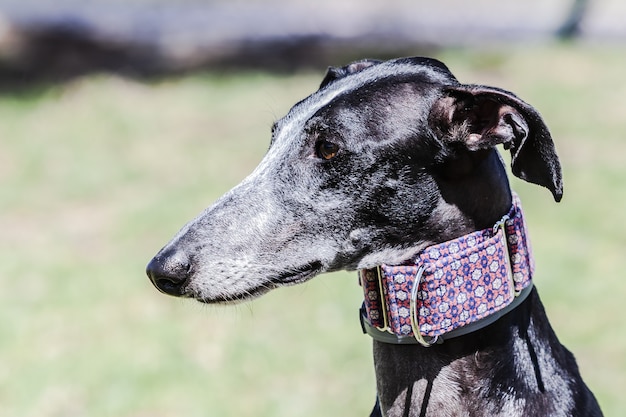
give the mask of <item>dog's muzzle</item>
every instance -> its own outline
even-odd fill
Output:
[[[184,289],[190,275],[190,265],[189,258],[184,253],[175,251],[165,251],[158,254],[149,262],[146,268],[146,272],[151,281],[156,288],[163,293],[174,296],[182,296],[184,293]]]

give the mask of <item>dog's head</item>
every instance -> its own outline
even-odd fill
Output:
[[[549,188],[558,202],[562,194],[561,170],[548,129],[537,112],[510,92],[490,87],[460,84],[444,65],[434,59],[406,58],[384,62],[368,60],[329,70],[318,91],[296,104],[273,128],[270,149],[253,173],[184,227],[149,263],[147,271],[156,288],[171,295],[192,297],[205,302],[231,302],[251,298],[278,286],[300,283],[322,272],[370,267],[383,263],[391,264],[405,262],[425,246],[460,235],[464,231],[500,217],[511,202],[507,179],[494,147],[501,143],[512,152],[512,173],[526,180]]]

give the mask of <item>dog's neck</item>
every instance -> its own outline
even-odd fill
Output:
[[[530,294],[534,264],[520,202],[516,195],[513,205],[507,215],[490,227],[425,249],[414,259],[400,265],[381,265],[375,268],[361,270],[359,274],[365,297],[362,319],[363,329],[376,340],[395,344],[418,343],[427,347],[483,328],[518,306]]]
[[[529,297],[516,309],[488,327],[473,333],[449,340],[442,344],[426,348],[419,345],[396,345],[374,341],[373,351],[379,401],[386,417],[416,415],[454,415],[459,414],[470,415],[505,415],[517,401],[523,404],[526,399],[512,398],[506,394],[517,387],[531,386],[533,390],[521,389],[513,392],[536,392],[544,389],[536,358],[527,347],[548,351],[552,348],[538,338],[537,334],[554,333],[550,327],[538,329],[538,323],[544,323],[545,314],[534,288]],[[474,409],[479,404],[484,404],[485,397],[490,399],[493,411]],[[477,387],[468,391],[466,387]]]
[[[505,167],[502,158],[496,149],[481,152],[478,156],[464,155],[443,165],[440,170],[435,176],[441,195],[441,207],[453,207],[458,211],[456,223],[463,226],[456,230],[457,236],[450,236],[445,230],[436,243],[440,243],[465,234],[489,227],[501,218],[510,209],[512,201],[512,195]],[[462,173],[458,173],[458,165],[467,166]],[[443,231],[448,228],[439,225],[439,229]]]
[[[511,349],[512,340],[519,339],[519,334],[527,334],[532,303],[540,304],[534,289],[530,296],[513,311],[489,326],[475,332],[448,340],[442,344],[426,348],[419,345],[398,345],[374,341],[374,358],[378,384],[378,393],[381,405],[391,415],[414,415],[407,410],[421,409],[424,416],[427,408],[440,407],[443,412],[447,407],[447,403],[463,401],[471,404],[472,394],[460,399],[458,390],[465,386],[472,386],[471,379],[484,379],[484,369],[497,369],[497,362],[501,360],[503,354]],[[453,227],[437,227],[441,232],[438,243],[453,239],[492,226],[508,212],[512,203],[512,196],[503,163],[497,151],[492,150],[474,166],[469,177],[457,178],[444,174],[437,179],[441,192],[441,209],[456,215],[455,219],[446,221]]]
[[[555,356],[550,340],[557,340],[546,318],[536,290],[531,287],[529,296],[514,309],[494,322],[483,328],[428,347],[417,344],[391,344],[374,340],[373,349],[378,398],[385,417],[440,415],[524,415],[526,404],[535,403],[534,395],[544,395],[545,389],[537,351],[549,358]],[[565,369],[562,363],[555,365],[549,362],[547,366],[557,369]],[[510,392],[528,394],[528,398],[510,396]],[[486,404],[487,399],[491,408],[482,410],[475,407]],[[559,384],[565,385],[566,377],[558,374]]]

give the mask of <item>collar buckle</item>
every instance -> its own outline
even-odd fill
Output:
[[[497,234],[498,230],[502,229],[505,233],[506,222],[510,220],[511,219],[509,215],[510,214],[505,214],[500,220],[495,223],[492,230],[494,235]]]
[[[511,252],[508,241],[507,230],[507,222],[512,221],[511,217],[506,213],[493,227],[493,234],[496,235],[501,232],[501,236],[502,244],[506,252],[507,260],[506,264],[508,280],[512,290],[514,297],[518,297],[521,292],[521,288],[519,291],[516,287],[513,275],[513,268],[511,264]]]

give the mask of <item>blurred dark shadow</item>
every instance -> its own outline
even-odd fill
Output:
[[[456,46],[481,46],[499,43],[579,37],[626,39],[626,28],[620,23],[611,28],[595,7],[594,21],[588,22],[589,0],[530,0],[521,4],[491,0],[478,0],[471,3],[445,0],[435,3],[424,0],[364,4],[351,0],[341,3],[321,0],[310,6],[275,0],[238,2],[188,0],[184,1],[133,0],[126,2],[95,0],[84,2],[65,0],[53,4],[0,0],[0,88],[5,91],[19,89],[37,84],[55,83],[93,72],[111,72],[131,77],[158,77],[206,69],[223,70],[257,69],[288,72],[304,68],[324,69],[329,63],[340,64],[364,57],[386,58],[405,55],[428,55],[443,47]],[[603,0],[596,0],[593,6],[600,6]]]

